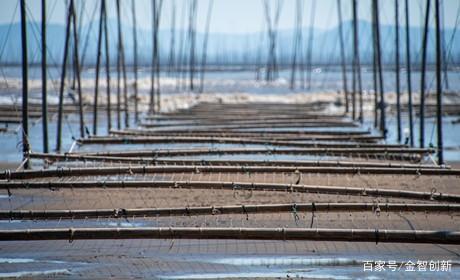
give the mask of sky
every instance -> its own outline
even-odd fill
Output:
[[[197,27],[199,31],[204,31],[206,16],[210,1],[214,1],[210,32],[238,34],[258,32],[264,30],[263,24],[264,18],[263,0],[198,0],[198,20]],[[337,0],[302,0],[304,7],[303,26],[310,26],[310,18],[313,2],[315,2],[315,19],[314,24],[315,28],[327,29],[335,27],[338,23],[337,16]],[[160,28],[167,29],[172,25],[172,6],[176,5],[176,26],[187,23],[188,17],[183,12],[189,0],[163,0],[163,5]],[[134,0],[136,7],[136,17],[139,27],[150,30],[151,22],[151,6],[152,0]],[[19,20],[18,0],[0,0],[2,7],[0,11],[0,24],[8,24]],[[283,4],[279,25],[279,29],[290,29],[294,27],[294,18],[296,6],[296,0],[280,0]],[[50,23],[56,23],[63,24],[65,19],[65,6],[68,1],[58,0],[47,0],[47,10]],[[460,0],[442,0],[444,4],[443,14],[446,27],[454,27],[460,5]],[[410,12],[410,24],[414,26],[421,26],[423,21],[423,12],[426,0],[409,0]],[[380,0],[380,19],[382,24],[394,24],[394,0]],[[75,0],[83,16],[82,21],[87,22],[91,19],[96,7],[100,4],[100,0]],[[26,0],[29,19],[40,21],[41,5],[41,0]],[[371,0],[358,0],[358,15],[360,19],[370,21],[370,6]],[[133,0],[121,0],[122,16],[124,24],[131,25],[132,19],[131,5]],[[344,20],[351,20],[351,0],[338,0],[341,2]],[[110,18],[115,18],[115,0],[108,0]],[[401,25],[404,21],[403,14],[404,1],[399,0]],[[273,8],[277,0],[268,0]],[[94,19],[98,18],[97,12]]]

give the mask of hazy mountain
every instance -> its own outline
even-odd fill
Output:
[[[232,34],[212,33],[209,35],[208,56],[208,62],[254,62],[258,57],[263,60],[268,48],[266,34],[262,33],[240,34]],[[338,27],[326,30],[314,29],[313,44],[313,61],[320,63],[335,63],[339,57]],[[19,63],[21,56],[20,23],[9,25],[0,25],[1,63]],[[85,63],[94,63],[97,43],[98,21],[83,25],[80,31],[80,54],[85,56]],[[62,60],[65,29],[64,25],[48,24],[48,36],[49,62],[59,64]],[[359,44],[362,63],[369,62],[372,56],[371,41],[371,23],[364,21],[359,21]],[[29,57],[32,62],[40,62],[40,23],[30,22],[28,28]],[[387,62],[392,62],[394,55],[395,27],[384,24],[381,28],[383,59]],[[289,63],[293,47],[292,46],[294,30],[279,30],[278,35],[278,53],[280,60]],[[145,64],[149,64],[151,55],[152,35],[149,30],[138,29],[140,61]],[[460,38],[455,29],[445,29],[444,34],[446,48],[452,55],[451,61],[460,61]],[[418,61],[423,29],[419,27],[410,27],[412,61]],[[159,34],[162,63],[168,60],[170,49],[171,30],[161,30]],[[122,30],[126,54],[126,59],[129,64],[132,60],[132,27],[123,25]],[[113,63],[115,58],[117,42],[116,20],[109,20],[110,51]],[[343,22],[347,57],[351,57],[352,47],[352,27],[351,22]],[[175,31],[175,55],[177,59],[182,44],[187,37],[186,31]],[[428,52],[429,61],[433,61],[434,53],[434,28],[429,28],[430,36]],[[198,61],[201,57],[204,34],[198,32],[196,49]],[[405,49],[405,30],[400,27],[401,59],[404,59]],[[303,39],[302,54],[306,53],[309,28],[305,27],[303,31]],[[187,41],[182,47],[183,52],[189,50]]]

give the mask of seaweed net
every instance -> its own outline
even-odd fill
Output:
[[[34,258],[7,266],[0,262],[0,270],[5,271],[44,269],[73,277],[144,277],[185,278],[257,276],[263,275],[271,277],[299,276],[332,277],[338,272],[327,267],[339,265],[346,275],[361,275],[363,261],[376,258],[393,259],[398,262],[422,259],[459,259],[459,247],[457,241],[460,208],[459,171],[446,166],[437,166],[430,158],[432,150],[385,144],[379,135],[363,129],[343,115],[324,115],[325,104],[290,105],[286,104],[220,104],[202,103],[189,109],[161,115],[147,116],[137,129],[115,130],[108,136],[77,140],[67,154],[30,154],[33,170],[3,172],[1,176],[0,220],[2,227],[1,238],[14,240],[2,243],[2,255]],[[292,230],[322,230],[315,236],[305,233],[303,240],[294,240]],[[248,233],[248,229],[254,230],[257,238]],[[88,231],[83,239],[81,229]]]

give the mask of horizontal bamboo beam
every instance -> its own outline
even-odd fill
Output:
[[[199,133],[187,132],[183,133],[179,132],[175,133],[171,133],[157,132],[153,130],[130,129],[128,130],[111,130],[110,134],[114,135],[131,136],[162,136],[166,137],[177,136],[214,137],[239,138],[249,138],[261,140],[296,141],[348,141],[371,142],[375,142],[379,140],[383,140],[383,136],[371,135],[317,135],[313,134],[306,136],[300,136],[297,134],[290,135],[286,134],[278,134],[275,132],[269,132],[261,134],[257,134],[235,131],[225,131],[219,132]]]
[[[252,124],[201,124],[197,125],[183,124],[178,124],[160,125],[153,123],[139,123],[139,126],[147,128],[159,128],[166,127],[169,129],[175,128],[180,129],[180,127],[185,127],[189,130],[198,129],[225,130],[227,129],[232,130],[247,129],[268,128],[266,129],[279,128],[322,128],[326,127],[331,128],[340,128],[345,127],[349,128],[358,127],[358,124],[348,123],[312,123],[308,124],[304,123],[295,123],[293,122],[288,124],[284,123]]]
[[[89,152],[73,153],[81,155],[106,156],[129,157],[159,157],[182,156],[207,155],[226,155],[249,154],[265,154],[284,155],[288,154],[307,155],[316,155],[320,154],[333,155],[352,155],[357,154],[366,155],[366,154],[391,156],[404,154],[405,155],[427,155],[435,152],[433,149],[416,148],[294,148],[278,149],[256,148],[230,148],[226,149],[171,149],[120,151],[100,152]]]
[[[108,167],[93,167],[71,168],[46,169],[36,170],[10,171],[0,172],[0,180],[18,180],[48,177],[94,176],[137,174],[177,173],[275,173],[316,173],[339,174],[364,174],[397,175],[437,175],[460,176],[460,169],[439,169],[441,168],[429,169],[399,168],[385,168],[381,167],[377,168],[367,167],[329,167],[275,166],[206,166],[198,165],[190,166],[184,165],[178,166],[172,165],[160,166],[130,166]]]
[[[205,129],[207,130],[199,129],[162,129],[157,129],[153,130],[146,129],[142,131],[150,132],[166,134],[170,134],[183,133],[183,134],[190,133],[194,134],[209,133],[244,133],[250,135],[265,135],[269,134],[286,135],[286,134],[293,135],[303,136],[314,135],[345,135],[349,136],[356,135],[370,135],[370,131],[353,130],[355,131],[345,131],[323,130],[275,130],[270,131],[264,130],[253,130],[237,131],[219,130]]]
[[[0,210],[0,219],[7,220],[59,219],[78,219],[101,218],[119,218],[142,217],[181,216],[222,215],[234,214],[275,213],[319,212],[333,212],[338,211],[359,212],[370,211],[378,213],[385,212],[460,212],[460,204],[440,204],[374,203],[294,203],[290,204],[269,204],[247,205],[234,205],[189,207],[159,208],[141,208],[127,209],[123,208],[107,209],[86,209],[64,210]]]
[[[432,200],[460,203],[460,195],[435,192],[434,188],[432,192],[422,192],[408,191],[401,189],[388,189],[366,188],[335,186],[316,186],[306,185],[284,184],[255,183],[237,182],[203,181],[110,181],[106,181],[94,180],[96,181],[55,182],[57,181],[41,182],[37,182],[33,181],[29,182],[24,181],[18,182],[8,182],[0,181],[0,189],[6,190],[23,189],[58,189],[62,188],[71,189],[80,189],[101,188],[105,189],[116,188],[151,188],[149,189],[164,188],[199,189],[203,190],[216,189],[237,190],[264,191],[309,193],[364,196],[403,198],[422,200]]]
[[[285,119],[281,118],[277,119],[255,119],[247,118],[238,120],[233,118],[223,119],[216,118],[204,119],[197,119],[199,120],[192,119],[160,121],[156,120],[145,120],[144,124],[153,125],[157,127],[166,126],[177,126],[181,125],[198,126],[208,126],[231,125],[246,125],[269,124],[285,124],[287,127],[291,124],[296,124],[315,125],[332,126],[341,125],[353,127],[357,127],[357,124],[351,121],[343,119],[311,119],[299,118]]]
[[[71,154],[50,154],[30,153],[28,158],[41,159],[45,159],[51,161],[90,161],[101,162],[124,163],[132,163],[144,165],[153,165],[157,164],[166,160],[179,161],[184,161],[181,159],[177,160],[171,159],[158,159],[158,157],[152,156],[140,156],[136,157],[118,156],[91,155]],[[378,155],[372,155],[382,159],[391,160],[420,161],[422,157],[411,155]],[[210,162],[210,160],[195,160],[201,162]]]
[[[76,154],[51,154],[35,153],[29,153],[29,158],[34,159],[43,159],[51,162],[78,161],[88,162],[87,161],[99,162],[120,163],[144,165],[198,165],[202,166],[211,165],[251,165],[258,164],[262,166],[277,166],[278,164],[290,166],[330,166],[369,167],[407,168],[423,168],[431,166],[433,169],[440,168],[444,168],[448,169],[451,167],[447,166],[443,167],[431,165],[392,163],[390,162],[383,163],[373,162],[359,162],[342,165],[340,163],[345,161],[330,161],[335,164],[330,164],[322,165],[320,161],[295,161],[263,160],[259,161],[233,160],[209,160],[166,159],[159,159],[155,157],[127,157],[105,156],[80,155]],[[420,160],[420,158],[408,157],[404,157],[400,156],[399,159],[406,160]]]
[[[246,116],[227,116],[223,115],[209,116],[199,116],[189,115],[185,116],[179,115],[171,115],[167,116],[159,114],[161,115],[150,115],[145,117],[144,120],[165,121],[173,120],[176,121],[191,121],[189,120],[198,121],[244,121],[249,118]],[[271,114],[265,115],[255,115],[250,117],[250,120],[278,120],[276,119],[285,120],[347,120],[343,115],[311,114],[300,115],[280,114],[275,115]]]
[[[78,240],[117,239],[221,239],[266,240],[288,240],[311,241],[335,241],[358,242],[395,243],[417,243],[440,244],[460,244],[460,231],[409,230],[371,229],[353,229],[299,228],[208,228],[186,227],[138,227],[136,228],[66,228],[44,229],[0,230],[0,241],[56,240],[67,240],[71,241]]]
[[[268,161],[264,160],[221,160],[217,159],[209,160],[170,159],[169,159],[154,159],[150,160],[143,160],[150,165],[182,165],[205,166],[272,166],[319,167],[344,167],[361,168],[365,167],[382,168],[386,168],[417,169],[452,169],[448,164],[444,166],[424,164],[411,164],[387,162],[383,163],[379,162],[340,161],[316,160],[289,161],[285,160],[272,160]],[[30,153],[30,157],[36,159],[46,159],[52,161],[81,160],[81,161],[98,159],[103,160],[108,158],[106,157],[88,156],[80,156],[72,154],[66,154],[38,153]],[[121,160],[130,158],[115,158]]]
[[[311,147],[320,148],[381,148],[407,148],[407,145],[395,144],[384,144],[362,143],[309,143],[269,140],[263,140],[244,138],[212,137],[168,136],[136,136],[114,137],[101,137],[81,138],[77,140],[77,143],[81,145],[96,144],[126,144],[124,145],[133,144],[146,144],[169,143],[204,143],[227,144],[240,144],[281,146],[292,147],[300,147],[307,148]]]

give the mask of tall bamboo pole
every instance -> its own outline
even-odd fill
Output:
[[[125,58],[123,38],[122,34],[121,19],[120,0],[117,0],[117,14],[119,45],[118,44],[119,50],[119,52],[118,50],[120,61],[122,74],[123,84],[123,96],[124,118],[124,124],[127,129],[129,126],[129,108],[128,89],[127,78]]]
[[[121,45],[122,39],[121,26],[120,5],[120,0],[116,0],[117,32],[118,39],[117,46],[117,128],[121,130],[121,121],[122,123],[121,116]]]
[[[98,104],[99,82],[100,66],[101,58],[102,38],[103,26],[104,8],[101,3],[100,15],[98,31],[97,52],[96,62],[95,85],[93,111],[93,135],[97,135],[97,129],[98,109]]]
[[[67,16],[66,25],[64,51],[61,76],[59,94],[58,116],[57,127],[56,151],[60,152],[61,148],[62,128],[63,110],[64,95],[65,85],[66,73],[67,67],[67,63],[69,47],[70,36],[70,32],[72,13],[72,6],[73,0],[70,0]]]
[[[295,81],[296,81],[295,77],[297,69],[298,52],[300,47],[301,38],[302,22],[302,14],[303,6],[301,1],[300,0],[296,0],[295,11],[295,18],[294,22],[295,26],[294,36],[293,47],[292,55],[291,70],[290,84],[290,88],[292,91],[295,87]],[[243,61],[247,61],[246,59]]]
[[[161,94],[160,87],[161,89],[160,80],[160,61],[159,34],[159,29],[161,12],[162,8],[163,0],[159,0],[154,18],[155,20],[154,41],[154,57],[155,61],[154,66],[155,64],[154,70],[155,68],[156,82],[156,105],[157,111],[158,113],[161,109]]]
[[[190,31],[189,29],[190,39],[190,52],[189,59],[190,71],[189,75],[190,89],[192,91],[194,91],[194,87],[195,57],[196,51],[195,53],[196,33],[196,18],[197,4],[197,0],[192,0],[191,6],[191,10],[189,16],[189,25]]]
[[[439,0],[435,0],[435,16],[436,40],[436,73],[437,107],[436,113],[437,127],[437,140],[438,152],[437,150],[438,164],[440,165],[444,164],[443,149],[443,143],[442,120],[442,66],[442,52],[441,39],[440,16],[440,5]]]
[[[395,5],[395,74],[396,98],[397,120],[397,139],[400,143],[402,138],[401,133],[401,116],[400,95],[401,97],[400,90],[400,65],[399,42],[399,9],[398,0],[395,0],[394,7]]]
[[[409,14],[409,4],[408,0],[405,0],[405,11],[406,45],[406,57],[407,79],[408,101],[409,126],[409,142],[411,146],[414,146],[414,140],[413,119],[412,96],[411,73],[411,67],[410,44],[410,37]]]
[[[376,34],[376,47],[377,61],[379,80],[380,100],[379,104],[380,112],[380,129],[385,139],[386,137],[386,124],[385,105],[384,90],[383,73],[381,59],[381,51],[380,34],[379,11],[378,0],[373,0],[375,4],[374,5],[375,20]]]
[[[337,6],[339,23],[338,28],[339,26],[339,39],[340,47],[341,63],[342,73],[343,87],[345,103],[345,112],[348,113],[349,111],[349,95],[347,83],[347,73],[346,64],[345,51],[343,33],[343,29],[342,25],[343,23],[342,16],[341,1],[337,0]]]
[[[156,6],[156,0],[152,0],[152,27],[151,25],[152,31],[152,51],[151,72],[151,77],[150,92],[149,109],[150,113],[155,113],[155,60],[155,38],[156,18],[155,20],[157,7]]]
[[[23,152],[23,156],[24,160],[28,159],[28,154],[30,150],[28,135],[28,72],[28,57],[27,34],[27,27],[26,8],[26,4],[25,0],[21,0],[20,3],[21,25],[21,32],[22,54],[22,136]],[[29,161],[27,161],[25,168],[29,168]]]
[[[378,126],[378,119],[379,101],[378,92],[379,94],[378,87],[378,83],[379,81],[377,77],[378,67],[377,61],[376,32],[376,24],[375,11],[374,13],[375,7],[375,3],[376,2],[372,1],[371,9],[372,21],[372,39],[373,60],[372,58],[373,64],[372,70],[373,74],[373,78],[374,100],[374,127],[377,128]]]
[[[307,71],[307,89],[311,90],[311,77],[313,65],[312,60],[313,54],[312,56],[313,50],[314,29],[315,18],[316,12],[316,0],[313,0],[312,3],[310,18],[310,22],[309,35],[307,51],[307,64],[308,62]]]
[[[174,0],[172,1],[171,16],[171,24],[170,47],[170,51],[168,61],[168,74],[172,76],[171,74],[176,70],[175,67],[175,51],[176,37],[175,33],[176,29],[176,1]]]
[[[420,96],[420,106],[419,110],[420,120],[420,131],[419,137],[420,143],[420,147],[424,147],[425,122],[425,83],[426,61],[427,52],[428,34],[428,30],[430,11],[430,0],[426,0],[425,20],[424,25],[424,31],[423,36],[421,60],[422,60],[421,65],[421,73]]]
[[[210,25],[213,6],[213,0],[210,0],[207,14],[205,32],[205,37],[203,41],[203,45],[201,63],[201,67],[200,88],[200,92],[201,94],[204,90],[204,78],[206,70],[207,50],[208,41]]]
[[[41,63],[42,85],[42,120],[43,142],[43,152],[47,154],[49,150],[48,137],[48,131],[47,92],[47,56],[46,52],[47,50],[46,27],[46,23],[47,19],[46,14],[46,0],[42,0],[41,6],[41,31],[42,39],[41,37],[42,59]]]
[[[82,138],[86,137],[85,136],[85,129],[83,109],[83,100],[81,82],[81,73],[79,53],[79,45],[78,47],[79,41],[78,37],[77,18],[74,3],[74,1],[71,1],[72,17],[73,34],[74,46],[74,59],[77,83],[77,84],[79,111],[80,136]]]
[[[137,32],[137,26],[136,11],[135,0],[132,0],[132,9],[133,31],[133,63],[134,81],[133,85],[134,89],[134,94],[135,102],[134,106],[135,114],[135,122],[137,123],[139,120],[138,98],[138,70],[137,72],[138,64],[138,53]]]
[[[103,11],[104,34],[105,52],[105,56],[106,78],[106,83],[107,117],[107,129],[108,133],[111,130],[112,126],[111,102],[111,89],[110,82],[111,84],[110,69],[110,60],[109,45],[107,17],[106,0],[102,0],[101,3]]]
[[[353,86],[354,90],[353,95],[353,119],[356,119],[356,90],[360,91],[359,92],[360,104],[360,108],[359,115],[358,119],[362,122],[362,109],[361,111],[362,103],[362,97],[359,84],[359,80],[360,72],[358,64],[359,55],[358,36],[358,29],[357,6],[357,0],[352,0],[353,25],[353,67],[354,77]]]

